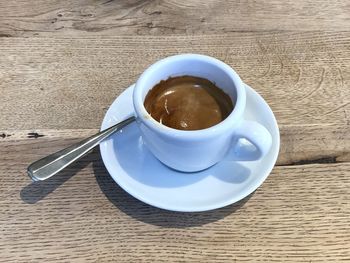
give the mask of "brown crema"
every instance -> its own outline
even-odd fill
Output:
[[[198,130],[208,128],[219,123],[227,117],[232,111],[234,106],[230,97],[213,83],[206,79],[192,76],[183,76],[179,77],[173,77],[159,83],[152,88],[145,97],[144,105],[149,114],[156,120],[162,124],[175,129],[184,130]]]

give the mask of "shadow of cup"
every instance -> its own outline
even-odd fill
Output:
[[[250,199],[253,193],[240,201],[226,207],[210,211],[191,213],[169,211],[153,207],[138,200],[131,196],[118,186],[108,173],[100,157],[99,149],[94,149],[93,153],[86,156],[79,161],[73,164],[48,180],[37,182],[33,182],[23,188],[20,193],[21,199],[28,204],[34,204],[42,200],[51,193],[61,186],[92,161],[94,174],[97,182],[102,192],[115,207],[117,209],[131,217],[142,222],[162,227],[173,228],[186,228],[204,225],[221,219],[237,211]],[[233,183],[238,183],[245,179],[244,172],[238,177],[220,177],[219,179],[229,181]],[[227,169],[226,165],[233,165],[233,162],[224,164],[220,164],[222,169]],[[236,169],[244,169],[241,167],[230,167]]]

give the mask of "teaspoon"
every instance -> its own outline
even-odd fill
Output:
[[[81,158],[102,141],[112,134],[121,129],[135,120],[134,116],[129,118],[96,134],[75,144],[41,159],[30,164],[27,169],[28,176],[34,181],[42,181],[47,179],[51,177],[75,161]]]

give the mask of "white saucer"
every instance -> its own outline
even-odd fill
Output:
[[[148,150],[144,145],[137,126],[133,123],[104,141],[99,145],[103,161],[112,178],[127,192],[136,198],[150,205],[164,209],[175,211],[190,212],[211,210],[232,204],[246,197],[260,186],[272,170],[277,159],[280,145],[280,136],[276,120],[273,113],[268,105],[261,96],[250,87],[246,85],[247,97],[247,103],[244,118],[256,121],[264,125],[270,132],[273,138],[272,147],[267,155],[258,161],[235,161],[225,160],[204,171],[195,173],[182,173],[171,169],[159,162]],[[104,118],[101,129],[105,129],[112,125],[121,121],[133,114],[132,94],[134,85],[132,85],[121,94],[111,105]]]

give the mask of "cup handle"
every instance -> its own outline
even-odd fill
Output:
[[[272,143],[272,137],[269,131],[265,127],[258,123],[253,121],[243,120],[239,127],[236,130],[234,134],[234,140],[235,144],[233,150],[235,160],[246,161],[251,161],[260,159],[267,154],[271,147]],[[245,139],[245,142],[241,140],[239,139]],[[246,143],[248,140],[250,144]]]

